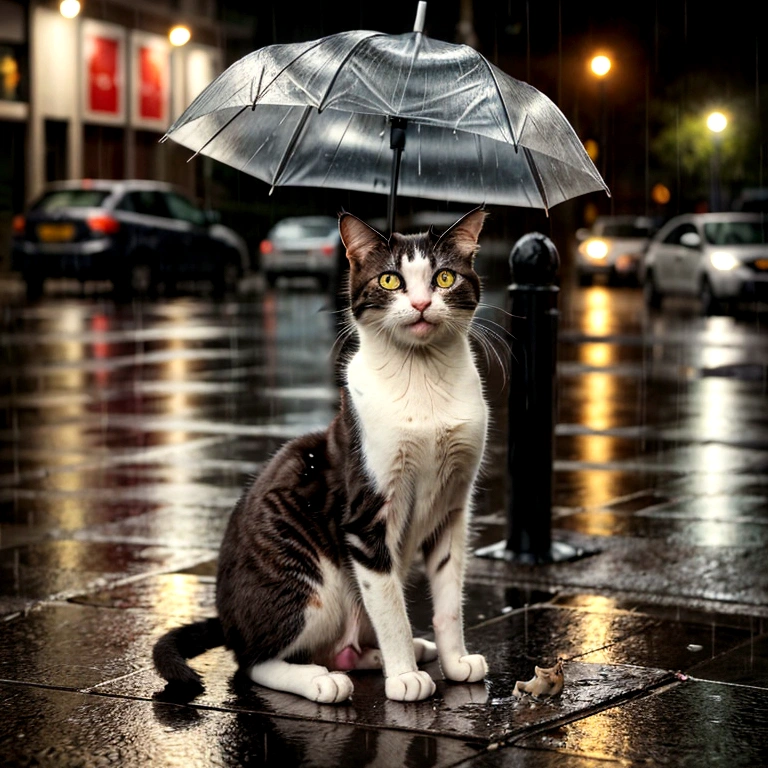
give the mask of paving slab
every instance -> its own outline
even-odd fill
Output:
[[[713,610],[722,609],[729,604],[748,606],[746,610],[754,615],[768,615],[768,572],[764,566],[764,553],[761,548],[745,547],[704,547],[664,542],[663,547],[657,540],[634,537],[611,537],[585,536],[555,529],[553,536],[595,554],[572,562],[531,566],[477,557],[471,565],[476,578],[497,579],[544,589],[574,588],[587,592],[602,591],[618,594],[625,592],[657,598],[671,598],[682,604],[696,600],[711,601]]]
[[[700,681],[687,681],[625,704],[539,734],[527,737],[517,742],[519,746],[551,750],[560,754],[577,755],[597,761],[619,761],[624,765],[672,765],[680,768],[708,766],[720,766],[752,768],[765,765],[765,746],[768,742],[768,690],[750,687]]]
[[[336,768],[340,765],[416,768],[449,768],[479,753],[481,746],[460,740],[394,730],[365,728],[351,725],[296,720],[258,714],[184,707],[158,702],[141,701],[0,683],[0,707],[3,711],[3,726],[0,730],[0,763],[8,768],[35,766],[42,768],[81,768],[85,766],[119,766],[123,768],[218,768],[242,766],[287,766],[310,765],[319,768]]]
[[[697,678],[712,681],[717,681],[768,689],[768,635],[764,634],[759,636],[752,634],[749,639],[727,653],[712,659],[706,659],[690,668],[690,673]]]
[[[517,700],[512,693],[516,681],[530,679],[535,663],[572,657],[641,631],[646,619],[642,617],[548,610],[531,608],[530,624],[526,630],[527,612],[517,612],[467,631],[468,648],[486,654],[491,672],[485,684],[463,685],[444,682],[437,663],[425,667],[439,684],[436,696],[427,701],[405,705],[385,699],[383,676],[378,672],[354,673],[355,690],[351,704],[338,706],[320,705],[286,694],[256,687],[234,674],[236,668],[229,654],[220,648],[195,659],[192,664],[201,672],[207,690],[192,702],[192,706],[248,711],[373,727],[397,728],[476,740],[487,744],[503,742],[511,735],[561,719],[569,719],[637,694],[672,678],[670,671],[627,664],[593,664],[570,660],[566,665],[567,686],[562,696],[550,701]],[[152,669],[146,669],[109,681],[100,682],[96,689],[103,694],[148,699],[163,693],[163,682]],[[146,638],[144,644],[149,650],[151,638]]]
[[[212,551],[198,548],[174,548],[142,544],[78,541],[69,539],[45,541],[0,549],[0,612],[7,600],[14,603],[22,602],[28,607],[44,599],[55,599],[91,592],[112,582],[124,581],[154,572],[178,570],[211,559]]]

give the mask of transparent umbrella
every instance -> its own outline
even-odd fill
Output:
[[[214,80],[170,127],[165,137],[252,175],[275,187],[283,185],[326,187],[389,194],[389,229],[393,230],[396,194],[438,200],[546,209],[580,194],[608,189],[563,113],[539,90],[502,72],[472,48],[431,39],[422,33],[426,3],[419,3],[414,32],[395,36],[371,31],[351,31],[308,42],[268,46],[243,57]]]

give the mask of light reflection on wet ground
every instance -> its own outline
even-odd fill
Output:
[[[765,315],[703,319],[694,306],[672,304],[663,314],[647,315],[638,290],[597,287],[562,294],[553,522],[555,535],[597,547],[599,554],[575,563],[533,569],[474,559],[470,564],[467,606],[468,639],[494,659],[494,673],[482,697],[441,685],[434,707],[384,708],[380,677],[365,676],[353,708],[306,712],[290,697],[232,690],[232,661],[221,651],[199,660],[209,687],[201,710],[149,704],[160,683],[148,663],[152,642],[165,628],[212,611],[214,562],[223,527],[243,484],[287,438],[326,424],[336,409],[332,352],[338,324],[327,296],[302,287],[247,295],[219,304],[193,296],[119,306],[104,298],[54,298],[30,307],[12,301],[2,308],[0,346],[0,611],[10,618],[0,649],[1,702],[19,702],[18,729],[29,729],[36,706],[62,724],[72,717],[83,724],[83,702],[69,689],[98,691],[101,724],[117,721],[128,743],[137,743],[137,723],[150,734],[147,750],[161,766],[176,734],[187,733],[187,765],[236,764],[263,751],[321,765],[338,765],[339,743],[363,765],[386,764],[392,754],[400,765],[505,764],[476,754],[487,739],[511,738],[562,719],[583,718],[559,735],[532,737],[520,753],[557,756],[560,749],[624,760],[637,757],[595,739],[587,712],[665,681],[668,669],[692,669],[698,661],[685,646],[701,646],[710,660],[733,651],[731,665],[703,668],[708,680],[768,687],[764,670],[743,644],[764,648],[767,583],[762,554],[768,538],[768,452]],[[477,544],[490,544],[505,537],[505,376],[490,356],[488,388],[494,415],[487,470],[477,504]],[[569,660],[574,689],[561,703],[524,710],[510,705],[514,679],[530,677],[532,665],[560,656]],[[110,751],[77,726],[69,743],[74,765],[84,752],[97,756]],[[420,633],[430,632],[430,614],[418,599],[425,586],[417,580],[411,599],[414,622]],[[506,296],[498,289],[487,292],[483,317],[503,324]],[[627,714],[626,729],[644,723],[643,699]],[[14,754],[9,742],[0,737],[0,755]],[[123,696],[133,701],[125,710],[116,706]],[[122,765],[142,764],[126,753]],[[13,613],[40,603],[29,615]],[[683,705],[670,698],[670,712]]]

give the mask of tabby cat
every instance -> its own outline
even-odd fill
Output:
[[[469,339],[469,329],[480,298],[480,281],[472,266],[486,212],[476,208],[439,236],[431,228],[426,234],[384,236],[351,214],[341,213],[338,225],[349,263],[350,320],[358,338],[355,351],[342,364],[341,410],[325,431],[294,439],[282,448],[240,498],[232,514],[219,554],[216,603],[219,617],[174,629],[158,640],[153,653],[156,669],[173,686],[202,691],[201,678],[185,660],[223,643],[234,652],[241,671],[258,684],[329,704],[347,700],[354,690],[350,670],[384,668],[386,697],[400,701],[418,701],[433,695],[436,683],[417,664],[438,658],[445,679],[473,683],[487,676],[486,659],[466,651],[462,623],[462,592],[470,506],[486,438],[487,410]],[[413,638],[406,611],[404,584],[418,551],[422,552],[432,592],[435,643]]]

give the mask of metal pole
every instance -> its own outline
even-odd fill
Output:
[[[510,313],[513,318],[508,420],[508,535],[506,540],[477,551],[478,556],[534,564],[574,559],[587,553],[566,543],[553,541],[551,531],[551,514],[553,483],[554,436],[557,394],[556,375],[556,356],[559,315],[557,305],[559,289],[555,284],[560,258],[552,241],[541,233],[530,233],[519,239],[509,255],[513,283],[509,287]]]

